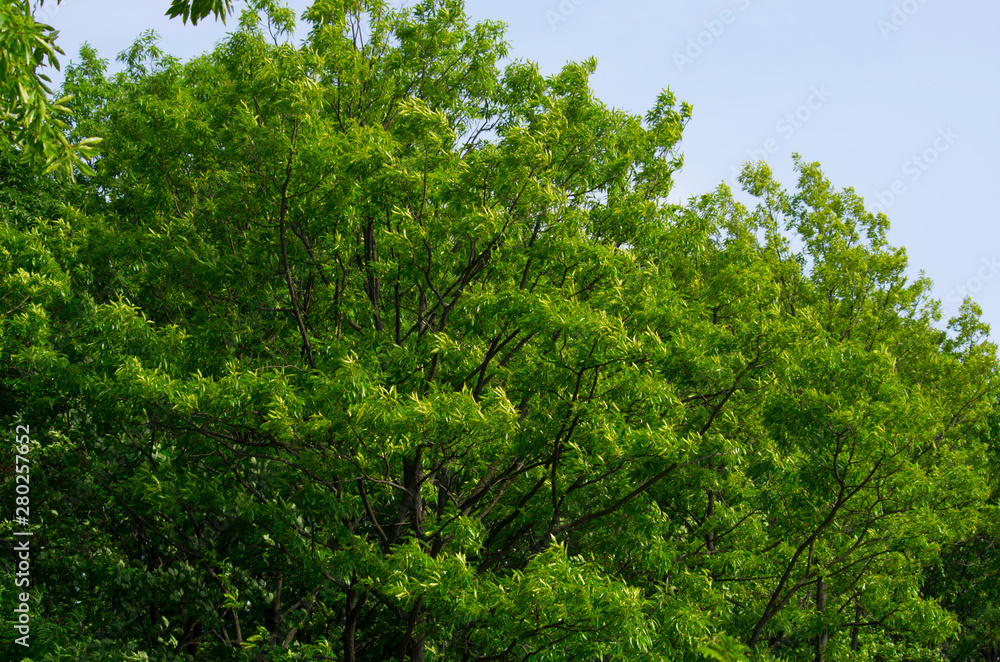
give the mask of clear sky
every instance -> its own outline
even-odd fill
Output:
[[[747,160],[765,158],[787,188],[794,188],[791,152],[820,163],[835,187],[853,187],[873,210],[884,210],[891,220],[890,242],[906,247],[913,277],[922,269],[933,281],[947,319],[967,292],[981,305],[995,337],[1000,337],[1000,220],[993,198],[1000,175],[1000,130],[997,125],[1000,92],[995,81],[1000,69],[1000,3],[984,0],[850,0],[819,2],[767,0],[509,0],[505,3],[466,0],[466,11],[474,20],[495,19],[507,23],[512,58],[536,61],[544,73],[555,73],[565,62],[595,56],[599,67],[591,83],[597,96],[612,106],[643,115],[666,86],[695,108],[684,138],[685,167],[676,179],[675,196],[679,199],[713,189],[723,180],[733,185],[740,166]],[[185,59],[209,49],[237,23],[234,16],[227,27],[210,19],[195,27],[163,17],[170,0],[63,0],[62,5],[47,4],[35,14],[60,30],[59,42],[71,60],[85,40],[111,61],[147,27],[158,30],[163,50]],[[288,4],[299,13],[310,3],[294,0]]]

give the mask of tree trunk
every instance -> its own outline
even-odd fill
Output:
[[[825,648],[828,642],[829,634],[827,627],[823,627],[816,640],[815,662],[825,662]],[[827,600],[827,592],[825,584],[822,578],[817,579],[816,600],[816,607],[819,614],[823,613],[825,609]]]
[[[852,626],[851,643],[851,651],[855,653],[858,649],[859,641],[859,623],[862,612],[860,604],[856,602],[855,609],[855,615],[854,622]]]
[[[352,588],[347,591],[346,616],[342,640],[344,648],[344,658],[345,662],[355,662],[356,657],[355,642],[355,638],[357,623],[359,617],[368,597],[368,592],[363,592],[359,597],[356,591]]]

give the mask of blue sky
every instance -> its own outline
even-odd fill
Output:
[[[833,4],[771,0],[650,1],[646,0],[510,0],[504,3],[467,0],[466,11],[474,20],[495,19],[507,23],[512,57],[538,62],[544,73],[555,73],[566,62],[595,56],[599,67],[591,82],[596,95],[609,105],[642,115],[652,106],[659,91],[668,87],[695,108],[682,143],[686,166],[676,179],[675,199],[713,190],[723,180],[735,186],[735,175],[746,160],[765,158],[787,188],[794,188],[791,154],[798,151],[807,161],[818,161],[837,188],[852,186],[872,210],[884,210],[891,220],[890,242],[906,247],[913,277],[922,269],[934,282],[934,296],[942,300],[945,317],[953,315],[966,292],[981,305],[995,337],[1000,336],[1000,220],[993,197],[1000,174],[1000,131],[997,126],[1000,43],[995,34],[1000,17],[1000,3],[975,0],[842,0]],[[61,6],[47,3],[35,15],[60,30],[59,42],[71,60],[85,40],[110,61],[148,27],[158,30],[163,50],[185,59],[211,48],[237,21],[231,17],[228,27],[209,19],[195,27],[164,18],[168,0],[63,0]],[[299,13],[310,3],[296,0],[287,3]]]

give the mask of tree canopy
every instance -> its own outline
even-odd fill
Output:
[[[74,185],[62,185],[24,164],[9,137],[0,164],[0,411],[8,468],[16,424],[32,426],[32,660],[598,661],[995,659],[998,650],[996,349],[970,300],[944,330],[928,279],[908,280],[906,253],[887,242],[888,219],[798,155],[796,188],[782,188],[764,163],[746,165],[739,195],[724,185],[679,205],[667,201],[692,108],[666,89],[643,117],[606,106],[589,89],[595,61],[576,62],[547,77],[532,62],[510,61],[501,23],[469,23],[460,0],[424,0],[401,10],[379,0],[317,0],[302,17],[312,28],[301,47],[273,37],[291,33],[295,16],[271,0],[255,0],[216,50],[185,63],[163,53],[150,32],[122,55],[118,74],[89,47],[67,69],[62,95],[73,95],[73,115],[55,126],[63,146],[101,143]],[[193,22],[228,5],[198,1],[169,10]],[[22,653],[7,618],[0,650]],[[0,585],[0,605],[10,615],[16,597],[11,583]]]
[[[65,177],[72,177],[75,169],[93,175],[89,160],[96,156],[96,146],[100,138],[84,137],[72,145],[66,138],[68,106],[73,95],[65,95],[57,99],[51,98],[50,77],[42,72],[46,66],[60,69],[57,53],[65,54],[56,43],[57,32],[50,26],[35,20],[34,9],[45,5],[43,0],[8,0],[0,4],[0,148],[16,150],[30,163]],[[223,21],[233,10],[231,0],[172,0],[166,15],[195,23],[211,14]]]

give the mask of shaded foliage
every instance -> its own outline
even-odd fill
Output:
[[[313,29],[301,48],[282,41],[295,17],[271,2],[256,2],[217,50],[184,64],[162,53],[149,33],[120,57],[126,70],[113,75],[91,49],[67,73],[65,89],[80,101],[68,138],[100,136],[103,151],[79,183],[31,203],[16,182],[0,201],[0,345],[4,430],[28,421],[35,431],[33,490],[46,504],[34,514],[38,660],[684,660],[797,659],[918,660],[985,650],[996,641],[989,614],[960,606],[966,578],[990,601],[995,495],[995,351],[970,301],[944,334],[927,280],[908,281],[905,252],[887,244],[885,215],[870,213],[852,189],[836,190],[815,165],[797,158],[798,188],[782,190],[763,164],[746,167],[741,179],[750,207],[725,186],[678,206],[666,202],[691,108],[665,90],[644,118],[606,107],[589,90],[594,61],[571,64],[548,78],[529,62],[500,63],[507,54],[501,24],[469,24],[458,0],[428,0],[398,11],[381,2],[319,0],[305,14]]]

